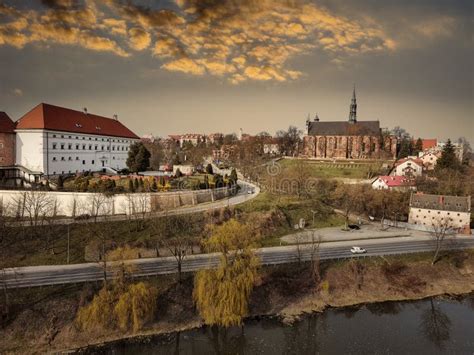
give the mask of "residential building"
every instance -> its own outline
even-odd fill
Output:
[[[0,167],[13,166],[15,163],[15,124],[5,112],[0,112]]]
[[[372,188],[378,190],[393,190],[400,191],[415,190],[416,188],[413,179],[403,176],[378,176],[372,183]]]
[[[382,158],[396,158],[397,142],[396,137],[388,135],[383,136],[379,121],[357,121],[357,107],[355,89],[354,89],[350,107],[349,120],[345,121],[322,122],[316,114],[314,121],[310,121],[309,116],[306,123],[307,129],[307,133],[303,139],[303,155],[311,158],[330,159],[359,159]]]
[[[394,175],[398,176],[402,176],[413,177],[421,176],[423,171],[423,160],[416,158],[409,157],[409,158],[402,159],[396,162],[394,171]]]
[[[126,168],[126,161],[130,145],[138,141],[139,137],[119,121],[117,117],[108,118],[89,113],[85,108],[83,112],[44,103],[40,103],[16,122],[16,164],[47,175],[52,175],[90,171],[99,171],[106,168],[121,169]]]
[[[412,193],[410,200],[409,223],[433,228],[438,226],[446,225],[453,229],[466,234],[470,234],[471,202],[470,196],[454,196],[436,195],[417,193]]]
[[[438,159],[441,155],[441,151],[438,151],[428,150],[425,152],[420,152],[419,154],[419,158],[423,163],[424,168],[427,170],[433,170],[436,165]]]

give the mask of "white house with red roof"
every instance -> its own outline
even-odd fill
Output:
[[[116,116],[108,118],[88,113],[86,108],[83,112],[48,104],[40,103],[16,122],[16,164],[23,166],[31,170],[41,172],[46,175],[52,175],[90,171],[99,171],[109,167],[118,170],[125,168],[130,145],[139,140],[139,137],[119,121]]]
[[[416,188],[413,180],[405,176],[380,176],[372,182],[372,188],[378,190],[395,190],[402,191],[411,190],[415,190]]]
[[[400,160],[396,162],[395,167],[393,174],[397,176],[403,176],[412,177],[421,176],[423,171],[423,163],[422,159],[409,157],[409,158],[400,159]]]

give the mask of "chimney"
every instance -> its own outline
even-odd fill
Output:
[[[86,115],[88,113],[87,108],[88,107],[84,107],[83,110],[83,111]]]
[[[118,116],[119,115],[115,114],[114,113],[113,118],[118,121]]]

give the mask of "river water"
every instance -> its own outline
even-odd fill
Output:
[[[102,348],[100,352],[111,354],[288,354],[468,354],[474,354],[474,293],[459,300],[448,300],[436,298],[410,302],[388,302],[353,308],[330,309],[321,314],[308,315],[301,320],[291,325],[285,325],[275,319],[248,320],[243,328],[233,328],[226,331],[212,328],[205,328],[143,339],[136,341],[117,342]],[[97,352],[97,348],[91,351]]]

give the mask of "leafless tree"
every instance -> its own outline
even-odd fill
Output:
[[[299,264],[301,264],[302,260],[302,245],[305,239],[305,237],[303,233],[301,232],[296,232],[298,233],[294,234],[294,240],[296,248],[296,255],[298,263]]]
[[[135,221],[135,226],[137,231],[142,230],[147,216],[151,209],[151,198],[149,193],[131,193],[126,195],[126,205],[127,213],[129,217],[130,221]]]
[[[310,241],[311,263],[311,270],[316,286],[321,282],[320,261],[320,252],[321,236],[314,231],[311,231]]]
[[[102,193],[92,193],[88,199],[87,204],[87,208],[90,212],[91,217],[93,217],[95,223],[97,219],[100,215],[105,216],[113,214],[114,206],[114,201],[113,197]]]
[[[435,248],[433,257],[432,262],[432,266],[438,261],[439,253],[444,243],[446,237],[452,230],[452,226],[449,217],[444,218],[440,218],[436,219],[432,225],[432,229],[431,235],[435,242]]]
[[[57,213],[58,207],[57,199],[46,192],[38,191],[24,191],[12,199],[13,203],[16,207],[19,215],[22,218],[26,217],[29,221],[31,227],[37,227],[43,225],[48,217],[52,217]]]
[[[421,316],[421,325],[420,323],[421,330],[428,340],[434,343],[438,348],[442,349],[444,344],[450,337],[450,332],[451,322],[447,315],[438,307],[436,307],[432,298],[430,300],[430,307],[423,312]]]
[[[91,237],[91,241],[87,247],[89,250],[89,257],[93,260],[98,263],[102,270],[103,274],[103,279],[105,286],[107,283],[107,275],[108,265],[107,252],[110,245],[110,231],[106,223],[98,223],[94,222],[89,222],[85,224],[87,231]]]
[[[196,240],[196,239],[193,235],[191,220],[186,216],[168,216],[164,218],[164,235],[161,239],[161,244],[175,257],[177,264],[178,276],[179,282],[181,282],[182,274],[182,264],[187,255],[193,252],[193,246]]]

